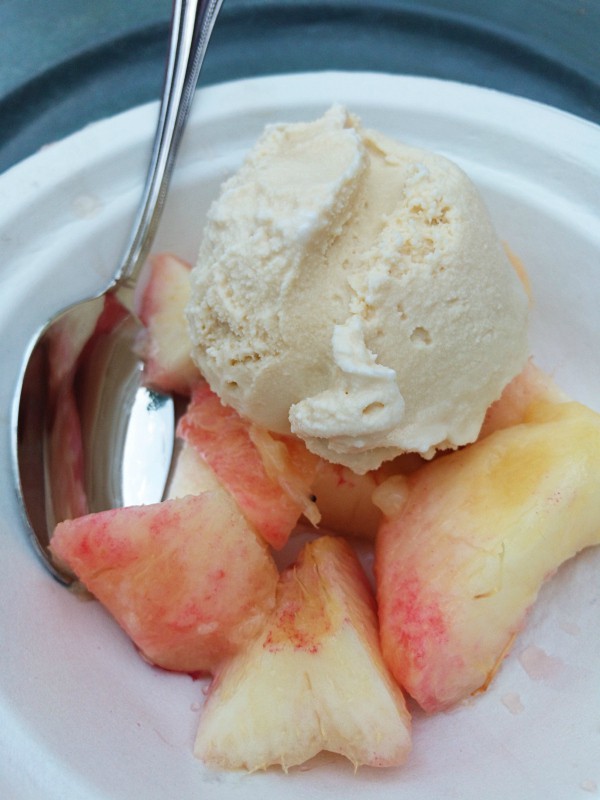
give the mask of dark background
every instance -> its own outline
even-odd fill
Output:
[[[545,102],[600,124],[600,0],[368,0],[225,0],[200,80],[204,85],[225,80],[281,72],[323,69],[374,70],[451,79],[489,87]],[[171,6],[170,0],[0,0],[0,173],[51,140],[56,140],[95,120],[159,97]]]

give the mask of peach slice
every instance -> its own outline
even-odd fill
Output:
[[[190,295],[189,281],[190,265],[168,252],[152,257],[150,264],[150,274],[139,302],[139,316],[145,328],[137,344],[145,361],[145,381],[152,387],[162,391],[189,395],[193,386],[202,378],[190,355],[191,347],[184,310]]]
[[[170,499],[203,493],[224,488],[214,472],[197,451],[187,442],[177,439],[173,461],[173,466],[165,492],[165,499]]]
[[[376,488],[391,475],[399,473],[409,473],[422,464],[423,460],[416,454],[405,454],[383,465],[379,469],[359,475],[342,465],[321,460],[312,487],[321,517],[320,526],[328,530],[343,535],[374,539],[382,517],[380,509],[372,502],[372,495]]]
[[[377,535],[375,565],[383,654],[395,678],[427,712],[446,708],[487,687],[517,635],[543,581],[565,561],[584,548],[600,543],[600,415],[579,404],[538,402],[530,407],[523,424],[500,430],[477,443],[434,461],[406,478],[394,477],[377,489],[374,497],[386,517]]]
[[[277,605],[261,635],[231,660],[216,677],[205,704],[195,744],[195,755],[210,765],[222,768],[256,770],[279,764],[285,769],[303,763],[322,750],[343,754],[356,765],[389,766],[404,763],[410,749],[410,720],[401,691],[395,684],[383,662],[379,646],[374,598],[355,554],[345,540],[323,536],[304,546],[297,562],[282,573],[277,594]]]
[[[347,467],[322,460],[313,486],[313,490],[321,516],[321,525],[326,529],[344,535],[374,538],[381,520],[381,513],[378,507],[374,505],[371,499],[372,493],[379,484],[377,471],[371,471],[359,476]]]
[[[531,358],[522,370],[504,389],[500,398],[489,407],[481,430],[478,438],[481,439],[497,430],[519,424],[523,421],[528,408],[534,401],[563,402],[570,398],[557,386],[552,377],[534,364]]]
[[[242,511],[267,542],[277,549],[284,546],[303,512],[315,525],[319,520],[311,489],[318,465],[318,458],[309,452],[300,440],[268,433],[240,417],[236,411],[222,404],[204,381],[194,389],[190,405],[178,425],[178,436],[193,447],[237,501]]]
[[[227,492],[221,490],[152,505],[110,510],[63,522],[57,526],[51,541],[51,551],[62,563],[66,563],[85,586],[111,613],[128,634],[148,661],[170,670],[189,672],[213,671],[259,631],[274,604],[278,574],[273,560],[262,540],[249,525]]]

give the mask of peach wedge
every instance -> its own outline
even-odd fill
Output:
[[[162,391],[189,395],[193,386],[202,378],[191,357],[191,345],[184,311],[190,295],[189,279],[190,264],[168,253],[163,253],[153,257],[150,263],[150,274],[138,304],[138,312],[145,329],[137,345],[145,361],[145,380],[151,386]]]
[[[324,750],[342,754],[356,765],[389,766],[404,762],[410,750],[410,722],[402,694],[384,665],[379,647],[374,598],[355,553],[343,539],[323,536],[304,546],[297,562],[282,573],[277,594],[277,605],[260,636],[231,660],[216,677],[205,704],[195,744],[195,755],[211,766],[231,769],[242,768],[252,771],[279,764],[284,770],[302,763]]]
[[[208,491],[222,489],[223,487],[216,475],[195,448],[184,441],[176,439],[172,468],[165,492],[165,499],[171,499],[188,495],[196,495]]]
[[[368,539],[374,539],[382,518],[381,511],[372,501],[372,495],[376,488],[393,474],[408,474],[424,462],[418,454],[403,454],[392,461],[385,463],[378,469],[359,475],[343,465],[321,460],[312,487],[321,517],[320,526],[329,531],[343,535]]]
[[[283,548],[303,512],[315,525],[320,519],[312,494],[312,486],[320,459],[308,451],[302,442],[292,437],[278,436],[256,426],[244,419],[233,409],[222,404],[217,395],[211,391],[207,383],[203,382],[196,386],[186,412],[179,422],[177,430],[178,437],[189,447],[193,448],[227,490],[233,495],[242,511],[267,542],[277,549]],[[186,455],[187,481],[191,479],[192,458]],[[206,475],[199,475],[200,484],[206,480]]]
[[[322,460],[313,487],[321,518],[321,524],[325,529],[341,534],[373,539],[381,520],[381,513],[378,507],[373,504],[371,498],[373,492],[380,482],[377,471],[369,472],[358,476],[347,467]]]
[[[521,372],[507,384],[498,400],[493,403],[488,409],[478,438],[481,439],[493,432],[523,422],[528,409],[534,402],[545,401],[557,403],[569,400],[568,396],[559,388],[550,375],[544,372],[530,359]]]
[[[509,650],[543,581],[565,561],[582,549],[600,543],[600,415],[576,402],[554,403],[533,403],[521,424],[497,431],[460,451],[441,457],[406,478],[394,477],[377,489],[374,497],[386,517],[377,535],[375,565],[382,646],[385,660],[399,683],[428,711],[442,710],[487,687]]]
[[[131,638],[148,661],[169,670],[189,672],[212,672],[260,630],[273,606],[278,575],[274,562],[265,544],[246,521],[229,495],[223,489],[152,505],[110,510],[59,523],[51,540],[51,553],[72,570],[89,591],[107,608]]]

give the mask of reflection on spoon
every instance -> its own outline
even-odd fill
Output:
[[[62,582],[69,585],[74,578],[50,557],[47,546],[54,527],[61,520],[130,503],[144,503],[160,501],[168,475],[174,436],[173,400],[141,385],[142,367],[135,345],[141,326],[135,312],[134,289],[158,225],[179,144],[189,112],[200,69],[222,0],[174,0],[170,47],[163,94],[148,175],[130,241],[113,280],[103,294],[65,310],[48,323],[31,346],[23,367],[21,387],[15,399],[16,420],[13,426],[13,457],[19,495],[29,524],[31,540],[48,569]]]

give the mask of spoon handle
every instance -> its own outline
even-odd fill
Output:
[[[199,74],[206,52],[214,24],[223,0],[173,0],[170,44],[159,116],[150,163],[142,196],[130,239],[113,282],[113,288],[119,290],[119,298],[131,311],[133,288],[152,244],[161,216],[178,148],[191,106]]]

